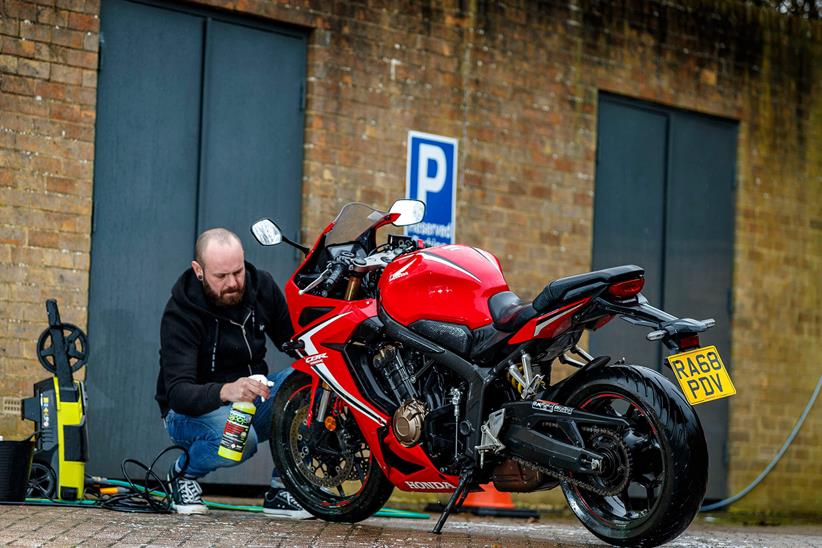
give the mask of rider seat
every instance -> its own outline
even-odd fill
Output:
[[[610,285],[617,282],[638,278],[644,274],[644,269],[634,265],[624,265],[591,272],[558,279],[549,283],[533,302],[533,308],[539,313],[550,311],[569,301],[585,297],[601,289],[603,284]]]
[[[509,291],[505,291],[496,294],[489,299],[489,308],[494,326],[497,330],[505,332],[515,332],[538,314],[530,302],[524,302],[513,292]]]

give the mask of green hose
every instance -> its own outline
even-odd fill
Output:
[[[73,506],[86,507],[99,505],[99,501],[93,500],[65,501],[29,498],[25,500],[27,504],[62,506]],[[388,508],[383,508],[373,516],[380,517],[410,519],[428,519],[429,515],[427,514]],[[237,505],[204,500],[204,504],[210,508],[223,510],[253,512],[254,513],[263,513],[263,507],[254,505]],[[111,485],[132,488],[132,485],[125,481],[100,478],[104,482]],[[162,497],[167,494],[154,490],[148,490],[148,494]],[[146,490],[144,486],[135,485],[136,488]]]

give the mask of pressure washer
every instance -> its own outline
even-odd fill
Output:
[[[88,343],[85,333],[76,325],[61,322],[58,306],[56,300],[50,299],[45,302],[49,325],[39,337],[37,344],[37,356],[40,363],[52,376],[34,384],[34,397],[22,400],[22,418],[35,422],[35,449],[30,476],[29,494],[49,499],[73,501],[84,498],[85,464],[88,460],[88,447],[86,421],[86,395],[83,381],[74,380],[73,375],[86,364]]]

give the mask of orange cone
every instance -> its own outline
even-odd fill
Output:
[[[509,517],[530,518],[538,518],[539,514],[535,510],[523,509],[517,509],[513,503],[510,493],[498,491],[492,484],[480,485],[482,491],[474,492],[470,493],[463,504],[463,510],[470,510],[473,514],[481,516]]]
[[[509,509],[515,509],[510,493],[499,492],[491,483],[480,486],[483,491],[473,492],[468,495],[462,507],[471,508],[486,508]]]

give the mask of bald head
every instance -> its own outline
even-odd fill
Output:
[[[238,246],[242,252],[242,243],[238,236],[230,230],[223,228],[215,228],[204,231],[198,238],[195,245],[195,260],[201,265],[206,266],[206,254],[208,249],[211,245],[220,246],[229,246],[227,247]]]
[[[203,283],[203,288],[207,297],[218,306],[230,306],[238,304],[242,299],[245,288],[245,269],[244,254],[242,244],[238,236],[229,230],[222,228],[214,228],[204,232],[198,237],[195,247],[195,259],[191,264],[197,278]]]

